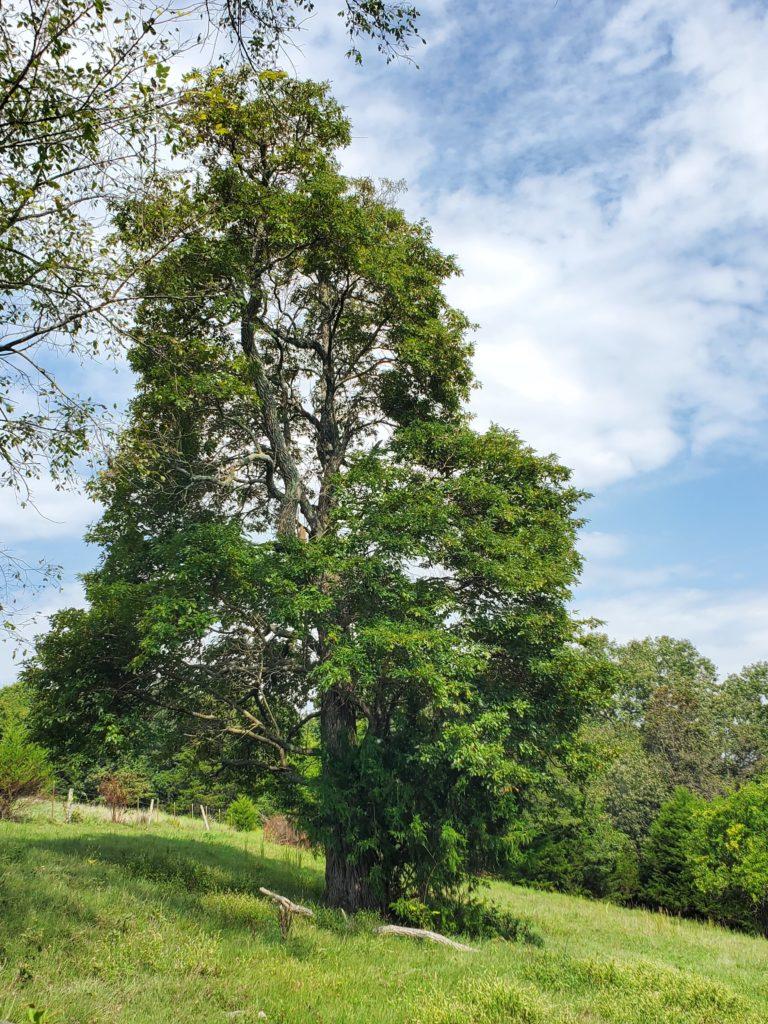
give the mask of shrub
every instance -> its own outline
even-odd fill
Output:
[[[465,934],[475,938],[488,938],[499,937],[511,941],[521,942],[537,946],[543,945],[543,939],[528,919],[514,914],[510,911],[492,903],[486,903],[478,899],[467,899],[448,902],[441,910],[441,923],[445,930]]]
[[[19,722],[10,721],[6,726],[0,742],[0,818],[10,818],[19,801],[37,795],[51,781],[51,770],[46,752],[38,745],[30,741],[23,726]]]
[[[559,806],[544,800],[511,837],[513,853],[507,877],[512,881],[542,888],[627,902],[635,898],[639,884],[638,861],[634,846],[630,839],[614,827],[598,803],[588,799],[574,799]]]
[[[267,841],[277,844],[306,849],[310,847],[310,842],[306,834],[298,829],[294,823],[283,814],[277,813],[268,816],[264,821],[264,836]]]
[[[127,807],[146,795],[149,790],[149,785],[147,780],[141,773],[129,768],[123,768],[103,776],[99,784],[99,795],[110,809],[112,822],[122,821]]]
[[[462,934],[476,938],[492,938],[497,937],[539,946],[543,945],[543,940],[530,921],[492,903],[487,903],[472,896],[461,898],[447,899],[434,909],[415,898],[400,898],[389,907],[397,919],[404,924],[412,927],[425,928],[449,934]]]
[[[759,781],[750,783],[725,796],[711,801],[702,808],[693,839],[693,879],[697,897],[697,910],[724,924],[733,925],[768,935],[768,776]]]
[[[260,816],[257,804],[250,797],[240,794],[228,807],[226,816],[229,824],[238,831],[253,831],[259,824]]]
[[[687,789],[680,787],[662,807],[650,828],[642,859],[642,895],[646,902],[676,914],[689,914],[695,911],[698,901],[694,884],[693,867],[694,832],[697,824],[697,815],[703,803]]]

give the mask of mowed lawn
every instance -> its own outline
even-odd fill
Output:
[[[494,883],[490,895],[531,919],[545,942],[541,948],[496,940],[478,943],[479,953],[469,954],[406,939],[374,936],[375,918],[362,915],[353,921],[317,906],[315,921],[299,920],[287,942],[281,940],[275,911],[257,892],[261,885],[315,905],[321,893],[322,864],[308,854],[264,845],[259,834],[239,835],[219,827],[207,835],[198,821],[162,819],[159,825],[111,824],[89,811],[79,823],[50,822],[41,806],[27,822],[0,824],[0,1020],[27,1021],[30,1004],[46,1012],[45,1024],[247,1024],[265,1020],[274,1024],[444,1024],[600,1024],[764,1024],[768,1019],[768,942],[702,924]]]

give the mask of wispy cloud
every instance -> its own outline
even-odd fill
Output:
[[[718,666],[722,673],[737,671],[743,666],[761,660],[768,660],[768,592],[754,590],[718,591],[680,586],[667,588],[645,587],[618,591],[595,602],[590,611],[608,623],[610,635],[621,642],[644,636],[665,634],[689,639]]]
[[[329,72],[355,123],[355,141],[345,161],[351,171],[406,178],[412,183],[409,211],[430,217],[441,245],[458,254],[465,274],[451,294],[479,324],[477,370],[483,386],[474,403],[480,418],[516,427],[540,449],[557,451],[588,487],[599,487],[659,468],[688,451],[704,451],[723,442],[756,443],[765,433],[768,363],[765,344],[768,255],[762,242],[768,222],[768,128],[763,111],[768,108],[768,24],[761,6],[714,0],[631,0],[582,13],[569,5],[533,15],[526,4],[480,6],[474,18],[450,16],[440,21],[441,41],[418,75],[378,71],[365,76],[316,49],[302,70]]]
[[[49,617],[62,608],[85,606],[85,600],[82,586],[79,581],[71,581],[62,587],[50,587],[38,593],[30,600],[28,608],[21,608],[17,623],[17,631],[14,637],[0,644],[0,687],[11,683],[16,679],[20,666],[32,651],[34,637],[47,629]]]
[[[52,544],[64,538],[81,538],[88,524],[97,518],[100,507],[79,489],[59,490],[51,479],[47,477],[33,483],[33,493],[29,503],[22,507],[18,495],[10,489],[0,489],[0,535],[4,543],[23,544],[36,541],[44,541]]]

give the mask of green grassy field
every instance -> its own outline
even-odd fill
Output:
[[[274,909],[257,894],[261,884],[307,903],[319,900],[322,864],[307,854],[264,845],[258,833],[244,837],[219,827],[207,835],[198,821],[165,819],[149,827],[138,824],[112,825],[93,812],[75,825],[49,821],[42,805],[27,822],[0,824],[0,1020],[26,1022],[29,1004],[46,1011],[45,1024],[197,1024],[270,1022],[276,1024],[495,1024],[506,1021],[524,1024],[763,1024],[768,1018],[768,942],[703,925],[589,901],[493,884],[492,897],[531,919],[545,941],[542,948],[499,941],[478,943],[480,953],[468,954],[406,939],[373,936],[376,920],[362,915],[350,924],[339,914],[318,907],[316,920],[299,920],[287,942],[282,942]]]

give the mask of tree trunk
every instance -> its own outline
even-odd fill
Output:
[[[327,836],[325,846],[326,865],[325,874],[325,900],[329,906],[353,913],[363,909],[376,909],[379,905],[371,890],[369,879],[370,861],[364,857],[355,857],[344,823],[336,816],[326,823]],[[345,790],[354,800],[354,789],[350,792],[350,771],[353,767],[357,743],[355,710],[345,693],[337,688],[333,688],[322,695],[320,720],[323,751],[323,779],[325,792],[334,796],[332,803],[344,798]]]
[[[325,893],[325,901],[328,906],[342,909],[351,914],[364,909],[380,909],[378,902],[374,897],[371,891],[368,877],[369,865],[358,860],[354,864],[349,857],[348,850],[341,846],[326,846]]]

